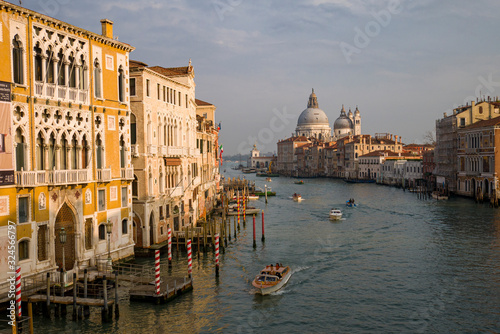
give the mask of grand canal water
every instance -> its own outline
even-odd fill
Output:
[[[267,207],[262,200],[251,203],[265,211],[266,225],[266,244],[260,241],[260,226],[256,250],[252,246],[252,226],[250,218],[245,229],[241,230],[236,241],[232,240],[222,257],[220,278],[215,280],[213,254],[209,253],[193,260],[195,290],[168,304],[155,306],[150,304],[129,302],[126,291],[120,291],[121,315],[118,321],[103,325],[98,312],[93,313],[90,319],[76,323],[71,321],[71,311],[66,319],[45,320],[40,316],[35,318],[36,333],[205,333],[214,332],[237,333],[500,333],[500,211],[461,198],[445,201],[419,200],[416,195],[399,189],[371,184],[347,184],[340,180],[322,179],[305,179],[305,185],[294,185],[294,179],[279,177],[268,183],[279,195],[270,198]],[[270,296],[257,296],[251,285],[254,275],[264,266],[279,261],[292,267],[293,275],[284,289]],[[263,187],[265,179],[230,169],[231,164],[225,164],[226,176],[243,176]],[[174,276],[186,273],[187,262],[183,253],[175,261]],[[332,207],[341,207],[345,217],[339,222],[329,222],[328,213]],[[295,192],[300,192],[305,200],[300,203],[293,202],[289,197]],[[358,208],[345,208],[345,199],[356,198]]]

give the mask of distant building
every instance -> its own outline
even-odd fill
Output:
[[[247,167],[250,168],[255,168],[260,169],[269,168],[269,166],[276,162],[276,156],[260,156],[260,152],[257,148],[255,143],[250,153],[250,156],[247,161]]]

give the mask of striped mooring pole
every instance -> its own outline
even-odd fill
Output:
[[[21,301],[21,267],[17,265],[15,277],[16,287],[16,298],[17,312],[17,316],[20,320],[22,316]]]
[[[218,232],[215,236],[215,261],[216,267],[215,269],[216,277],[219,277],[219,236]]]
[[[187,247],[188,263],[188,272],[190,279],[192,275],[192,254],[191,243],[191,239],[188,239],[187,243]]]
[[[160,250],[155,250],[155,285],[156,289],[155,290],[155,294],[158,295],[160,294]]]
[[[240,195],[238,190],[237,195],[237,216],[238,226],[238,230],[240,227]]]
[[[168,229],[168,262],[170,268],[172,265],[172,232],[170,226]]]

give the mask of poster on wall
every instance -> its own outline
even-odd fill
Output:
[[[14,184],[13,150],[12,143],[12,135],[11,130],[12,126],[11,119],[11,83],[0,81],[0,186],[5,185]]]

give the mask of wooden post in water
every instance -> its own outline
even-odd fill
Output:
[[[264,191],[265,193],[265,204],[269,203],[268,202],[267,193],[267,185],[266,183]]]
[[[256,218],[254,213],[253,218],[253,248],[256,248]]]
[[[191,244],[191,240],[188,240],[187,242],[187,246],[188,264],[188,272],[190,279],[192,276],[192,259]]]
[[[103,278],[103,297],[104,303],[102,311],[102,319],[103,321],[107,321],[108,319],[108,308],[107,289],[107,284],[106,275],[104,275]]]
[[[34,333],[33,318],[32,303],[30,302],[28,302],[28,308],[29,326],[30,334]]]
[[[172,232],[170,227],[168,227],[168,265],[170,269],[172,266]]]
[[[76,273],[73,273],[73,306],[72,317],[73,321],[76,321],[77,319],[77,286],[76,277]]]
[[[119,302],[118,289],[119,286],[118,281],[118,272],[119,271],[115,270],[115,302],[114,300],[115,308],[115,319],[118,319],[119,317],[119,305],[118,300]]]
[[[204,220],[203,228],[203,232],[204,236],[203,235],[204,241],[203,243],[204,247],[204,254],[207,250],[207,222],[208,224],[207,220]]]
[[[197,254],[199,260],[200,257],[200,231],[199,226],[198,226],[195,231],[196,231],[197,245]]]
[[[226,221],[228,228],[228,238],[230,242],[231,240],[231,221],[228,215],[228,224]]]
[[[265,227],[264,220],[264,212],[262,209],[262,242],[265,242],[265,229],[264,225]]]
[[[88,270],[86,269],[84,269],[84,298],[87,298],[88,288]],[[84,317],[89,317],[90,315],[90,307],[89,305],[85,305],[83,308]]]
[[[235,215],[233,220],[234,222],[234,237],[236,241],[237,235],[236,220],[236,216]]]
[[[50,272],[47,272],[46,277],[46,289],[47,287],[46,296],[47,298],[45,306],[46,308],[44,314],[45,312],[45,316],[50,318]]]

